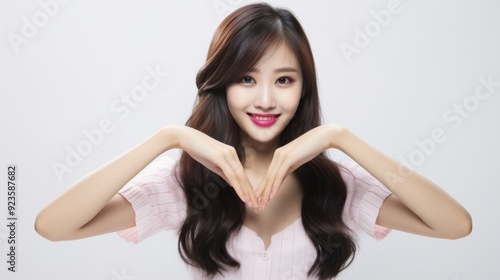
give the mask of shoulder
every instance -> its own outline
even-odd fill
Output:
[[[127,241],[133,242],[137,242],[141,241],[163,229],[176,229],[180,227],[184,221],[187,207],[183,190],[176,178],[177,166],[177,161],[165,156],[161,156],[153,161],[122,188],[119,193],[122,196],[130,203],[135,213],[135,227],[118,233]]]
[[[390,196],[391,192],[380,182],[362,167],[354,161],[344,161],[346,162],[337,163],[347,188],[347,196],[344,209],[343,219],[349,227],[355,230],[361,230],[378,239],[385,237],[390,230],[377,226],[375,223],[381,207],[386,198]]]

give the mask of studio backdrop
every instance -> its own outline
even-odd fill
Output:
[[[26,1],[1,1],[0,6],[0,131],[0,225],[0,279],[128,280],[187,279],[186,267],[178,255],[176,233],[163,231],[137,245],[126,243],[114,233],[75,241],[51,242],[38,235],[33,228],[38,212],[80,178],[136,145],[167,124],[184,124],[190,114],[196,97],[195,75],[204,62],[213,33],[222,19],[237,8],[252,2],[243,0],[137,1],[30,0]],[[472,214],[474,229],[470,236],[457,240],[436,239],[395,231],[382,241],[360,234],[359,252],[354,262],[338,279],[416,279],[441,280],[500,279],[500,222],[500,185],[495,177],[500,172],[500,32],[500,2],[492,0],[468,1],[414,1],[410,0],[342,1],[296,1],[269,1],[270,5],[288,8],[297,16],[308,35],[315,59],[324,122],[343,125],[380,150],[431,179],[461,203]],[[330,157],[339,160],[347,157],[336,150],[329,150]],[[181,154],[178,149],[166,152],[176,160]]]

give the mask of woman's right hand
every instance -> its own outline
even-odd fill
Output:
[[[240,198],[252,207],[257,207],[257,201],[252,187],[233,147],[220,142],[194,129],[183,126],[166,126],[155,133],[134,147],[88,174],[70,186],[66,191],[40,211],[35,222],[35,229],[39,234],[48,239],[54,241],[78,239],[126,229],[135,226],[135,214],[131,204],[118,193],[121,188],[156,158],[163,153],[173,148],[181,148],[206,167],[219,175],[233,187]]]
[[[207,168],[220,176],[233,187],[237,194],[244,202],[249,204],[249,206],[257,209],[259,205],[252,186],[237,155],[235,148],[219,141],[193,128],[185,126],[176,126],[175,128],[178,142],[177,147],[188,153],[194,159],[203,165]]]

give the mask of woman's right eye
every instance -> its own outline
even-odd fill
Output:
[[[253,78],[248,76],[247,76],[243,78],[242,78],[241,82],[244,83],[251,83],[253,82]]]

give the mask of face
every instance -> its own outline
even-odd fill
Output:
[[[302,75],[300,67],[296,57],[286,44],[280,44],[277,48],[273,48],[268,51],[251,71],[245,74],[240,81],[231,85],[227,89],[227,100],[229,109],[232,116],[240,128],[242,140],[250,140],[262,143],[277,143],[278,137],[288,124],[294,115],[299,104],[302,90]]]

